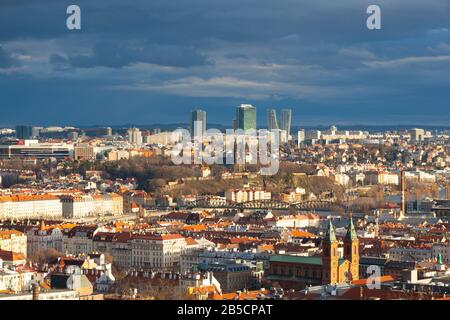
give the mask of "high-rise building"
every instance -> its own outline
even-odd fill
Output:
[[[29,126],[19,125],[17,126],[16,127],[16,137],[19,139],[28,139],[32,138],[40,136],[39,135],[39,131],[37,127]]]
[[[297,138],[299,148],[300,146],[305,140],[305,129],[304,131],[303,129],[298,131],[298,136]]]
[[[276,111],[275,109],[267,109],[267,122],[268,130],[275,130],[279,129],[279,128],[277,120]]]
[[[286,133],[288,140],[291,132],[292,113],[292,110],[290,109],[282,109],[281,112],[280,125],[280,129],[286,132]]]
[[[142,145],[143,142],[142,135],[141,131],[137,128],[131,128],[127,130],[128,136],[128,140],[131,144],[136,145]]]
[[[205,133],[206,129],[206,112],[200,109],[195,109],[195,110],[191,112],[190,125],[191,136],[195,134],[194,133],[200,134],[201,132],[202,136]]]
[[[241,129],[245,131],[253,129],[254,130],[256,130],[257,126],[256,125],[256,107],[253,106],[248,104],[242,104],[236,108],[236,121],[237,129]]]

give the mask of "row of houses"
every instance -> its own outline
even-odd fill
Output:
[[[37,252],[49,249],[53,249],[64,254],[77,255],[89,252],[96,252],[109,253],[113,258],[114,264],[120,268],[127,268],[134,267],[147,269],[152,268],[171,269],[179,266],[181,253],[196,248],[211,245],[210,241],[199,242],[191,238],[186,238],[178,234],[159,234],[147,233],[113,232],[94,226],[76,226],[65,232],[62,227],[48,228],[33,228],[27,232],[28,255],[32,255]]]
[[[0,197],[0,219],[57,219],[64,218],[69,219],[86,217],[96,215],[118,215],[123,214],[123,197],[117,194],[110,193],[108,194],[82,195],[64,195],[60,196],[48,194],[36,195],[27,195],[23,194],[11,195],[5,195]]]
[[[254,201],[258,201],[271,200],[271,192],[265,191],[260,189],[250,188],[244,189],[237,189],[227,190],[225,193],[225,197],[227,201],[237,203],[241,203]]]
[[[348,169],[342,168],[336,172],[330,175],[336,182],[347,187],[351,182],[355,185],[399,185],[401,181],[400,173],[375,170],[365,171],[358,171],[353,169],[346,171]],[[427,172],[418,170],[416,171],[405,171],[405,180],[408,182],[436,183],[437,179],[436,172]]]

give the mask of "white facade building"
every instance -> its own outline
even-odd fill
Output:
[[[98,215],[119,215],[123,214],[123,197],[116,194],[104,194],[100,195],[69,195],[61,196],[61,200],[64,218],[71,219],[81,218]]]
[[[145,235],[134,235],[131,241],[132,251],[132,264],[134,267],[151,268],[162,268],[167,269],[174,268],[178,268],[180,264],[180,256],[186,245],[186,241],[184,237],[178,234],[173,234],[157,235],[147,234]]]
[[[253,201],[266,200],[271,200],[271,192],[263,191],[265,190],[249,189],[240,189],[234,190],[227,190],[225,193],[225,197],[227,201],[238,203],[249,202]]]
[[[6,251],[10,251],[21,254],[25,257],[27,257],[27,237],[24,233],[14,230],[0,230],[0,249]]]
[[[41,226],[32,229],[27,232],[27,255],[31,257],[31,256],[37,252],[52,249],[62,253],[62,248],[63,234],[60,228],[54,227],[46,228],[42,223]]]
[[[59,198],[57,196],[49,195],[9,195],[0,197],[0,219],[58,219],[62,218],[62,205]]]

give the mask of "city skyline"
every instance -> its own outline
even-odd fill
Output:
[[[0,0],[0,300],[141,302],[171,318],[261,317],[279,319],[311,301],[450,300],[450,0],[234,0],[222,1],[200,0],[78,0],[71,2],[56,0]]]

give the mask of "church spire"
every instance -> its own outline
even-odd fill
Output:
[[[331,220],[330,218],[326,234],[324,240],[325,241],[329,243],[338,241],[336,239],[334,228]]]
[[[350,240],[356,240],[357,238],[357,234],[354,226],[352,217],[350,217],[348,226],[347,231],[345,238],[345,239]]]

